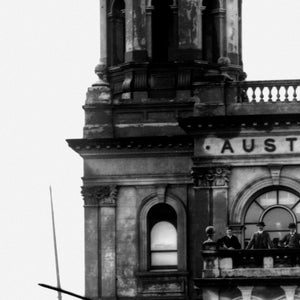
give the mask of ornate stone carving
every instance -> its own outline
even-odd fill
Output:
[[[231,168],[222,166],[220,167],[206,168],[194,167],[192,171],[192,175],[194,179],[194,183],[196,187],[222,186],[227,187],[228,185],[230,174],[230,169]]]
[[[107,70],[106,65],[102,64],[104,63],[99,63],[95,68],[95,72],[98,77],[98,81],[89,88],[87,93],[86,104],[110,104],[111,102],[111,92],[109,84],[107,80]]]
[[[115,206],[116,204],[117,192],[117,186],[112,185],[108,185],[104,186],[98,185],[100,186],[83,186],[81,192],[86,206]]]
[[[274,185],[279,185],[280,181],[280,177],[281,173],[282,165],[268,165],[269,169],[272,179]]]

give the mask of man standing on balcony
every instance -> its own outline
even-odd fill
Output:
[[[300,233],[299,235],[296,231],[296,224],[294,223],[290,223],[288,227],[290,231],[287,235],[285,235],[283,239],[280,242],[284,247],[289,248],[297,249],[300,248]]]
[[[265,249],[272,248],[272,243],[269,234],[263,230],[265,226],[265,223],[263,222],[259,222],[256,226],[258,227],[258,231],[254,233],[249,243],[246,248],[247,249],[251,249],[253,246],[253,249]]]
[[[236,249],[241,249],[241,246],[239,241],[237,237],[232,234],[232,229],[231,227],[227,227],[226,230],[226,235],[217,241],[218,245],[221,249],[227,249],[231,250]]]

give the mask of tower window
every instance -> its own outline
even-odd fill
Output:
[[[111,57],[110,58],[110,64],[113,65],[119,64],[124,62],[125,56],[125,4],[124,0],[114,0],[111,11],[109,16],[110,22],[109,21],[110,31],[110,35],[108,36],[110,48]]]
[[[176,269],[178,260],[177,241],[177,217],[176,213],[172,207],[166,204],[157,204],[151,208],[148,214],[149,238],[149,247],[150,265],[150,269]]]
[[[154,8],[152,18],[152,57],[153,61],[168,61],[168,57],[169,49],[172,43],[171,38],[173,34],[173,18],[171,8],[172,0],[154,0],[153,3]]]

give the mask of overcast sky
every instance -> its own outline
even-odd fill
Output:
[[[57,299],[57,295],[52,291],[43,289],[36,284],[40,282],[56,285],[49,197],[49,185],[52,185],[55,209],[62,287],[80,294],[84,294],[83,243],[83,203],[80,193],[82,171],[82,159],[68,147],[65,138],[81,138],[84,116],[82,108],[87,87],[96,81],[93,70],[99,59],[99,34],[98,1],[60,0],[43,1],[37,0],[15,0],[0,2],[0,83],[1,111],[0,126],[1,146],[0,150],[1,170],[0,176],[1,190],[0,230],[1,234],[0,259],[1,298],[9,300],[29,299],[34,300],[48,300]],[[249,80],[260,79],[277,79],[300,78],[300,40],[299,36],[300,14],[300,0],[244,0],[243,25],[244,30],[243,49],[244,64]],[[63,299],[75,299],[65,295]]]

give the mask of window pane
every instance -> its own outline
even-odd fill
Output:
[[[176,229],[170,222],[162,221],[157,223],[156,223],[153,227],[151,231],[151,250],[177,250],[177,233]]]
[[[269,232],[269,234],[272,241],[274,238],[279,238],[280,241],[287,233],[288,235],[288,231],[275,231],[273,232]]]
[[[249,208],[246,215],[245,222],[248,223],[254,223],[258,222],[260,216],[263,211],[261,207],[259,207],[254,201]]]
[[[249,239],[251,238],[253,233],[257,231],[257,227],[256,225],[252,225],[246,224],[245,235],[245,239]]]
[[[158,252],[154,253],[151,253],[151,265],[154,266],[177,266],[177,252]]]
[[[292,223],[293,221],[292,215],[285,209],[279,207],[269,210],[265,215],[263,220],[266,225],[265,230],[277,230],[275,231],[287,230],[288,228],[289,223]]]
[[[294,214],[295,213],[298,220],[300,219],[300,203],[298,204],[297,204],[293,210]]]
[[[290,207],[291,207],[300,199],[297,196],[289,192],[285,191],[279,191],[279,204],[284,205]]]
[[[267,208],[268,206],[275,205],[277,204],[277,200],[276,191],[272,191],[267,193],[266,193],[257,198],[256,200],[262,207]]]

